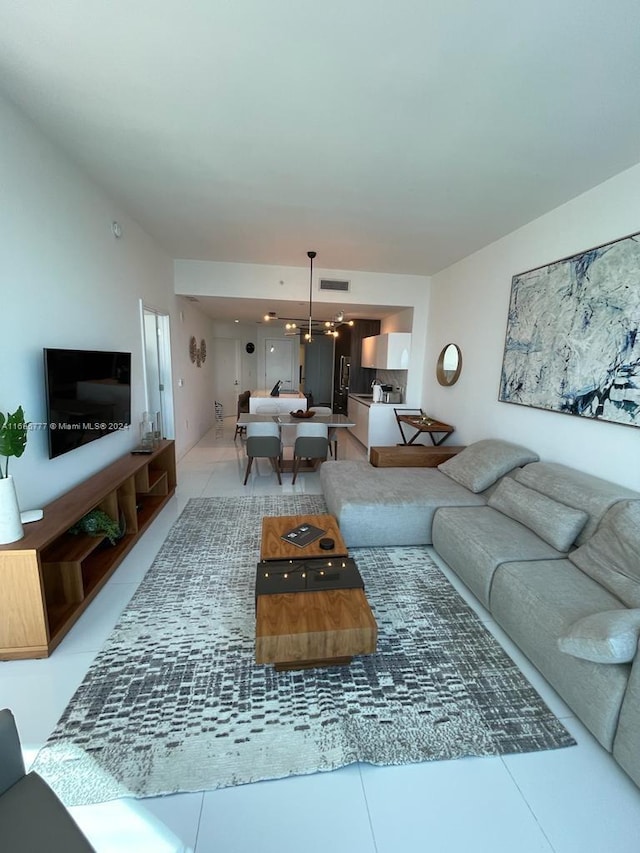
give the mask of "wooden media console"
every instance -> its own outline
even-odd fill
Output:
[[[16,542],[0,546],[0,660],[47,657],[67,633],[173,494],[176,486],[176,469],[174,441],[162,441],[156,450],[147,455],[127,454],[45,506],[42,520],[25,525],[25,536]],[[85,515],[95,508],[105,511],[114,521],[122,524],[124,534],[111,546],[104,536],[74,535],[67,531]]]

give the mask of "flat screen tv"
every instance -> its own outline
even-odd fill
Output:
[[[57,349],[44,348],[44,361],[48,419],[49,457],[53,458],[116,431],[129,428],[131,423],[131,353],[106,351]]]

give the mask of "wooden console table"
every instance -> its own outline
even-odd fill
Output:
[[[408,444],[404,445],[370,447],[370,464],[375,467],[436,467],[443,462],[451,458],[464,449],[464,446],[432,446],[417,444]]]
[[[429,433],[432,442],[435,447],[443,443],[448,436],[454,432],[455,428],[445,423],[419,415],[403,414],[396,413],[396,417],[403,439],[404,445],[412,445],[420,434],[424,432]],[[408,441],[402,428],[403,423],[413,427],[416,431]],[[436,440],[434,433],[444,433]]]
[[[23,539],[0,547],[0,660],[47,657],[68,632],[173,494],[176,486],[176,469],[174,441],[162,441],[152,453],[147,455],[125,455],[46,506],[42,520],[27,524]],[[100,509],[122,525],[123,535],[112,545],[106,544],[105,536],[73,535],[67,531],[92,509]]]

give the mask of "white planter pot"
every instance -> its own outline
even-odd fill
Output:
[[[21,539],[24,535],[23,529],[20,517],[20,512],[13,477],[10,475],[7,477],[0,479],[0,544],[7,544]]]

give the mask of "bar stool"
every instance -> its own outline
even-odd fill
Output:
[[[249,400],[251,392],[249,390],[238,395],[237,408],[237,418],[244,413],[249,413],[250,407]],[[234,437],[234,442],[238,435],[246,434],[246,426],[240,425],[236,422]]]

